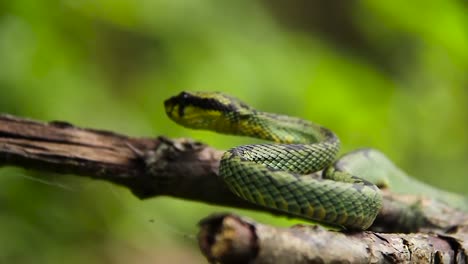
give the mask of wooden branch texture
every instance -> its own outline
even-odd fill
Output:
[[[84,176],[112,182],[130,189],[138,198],[149,198],[163,195],[226,206],[266,211],[276,214],[285,214],[246,202],[231,193],[218,176],[219,160],[223,152],[189,139],[147,138],[134,138],[107,131],[79,128],[65,122],[53,122],[45,123],[7,115],[0,115],[0,166],[11,165],[31,169]],[[281,263],[275,260],[289,260],[283,263],[325,263],[334,260],[351,263],[355,261],[366,260],[373,263],[392,263],[396,261],[417,262],[430,259],[435,263],[466,263],[468,248],[468,214],[454,209],[429,197],[403,196],[394,194],[389,190],[384,190],[384,206],[370,231],[357,233],[333,232],[318,228],[300,228],[280,229],[255,223],[233,215],[227,215],[208,218],[202,222],[200,236],[200,247],[209,260],[214,262],[231,263],[232,259],[238,260],[236,253],[240,247],[243,255],[248,250],[249,261],[253,263]],[[229,248],[229,243],[218,245],[216,238],[225,239],[227,229],[236,240]],[[339,259],[343,247],[347,247],[350,254],[347,259]],[[420,232],[415,234],[383,234],[389,232]],[[409,254],[404,258],[395,257],[400,253]],[[420,252],[424,252],[424,257],[417,257]],[[316,247],[320,244],[334,247]],[[252,253],[252,244],[257,250]]]
[[[467,228],[454,230],[451,237],[446,234],[428,233],[403,234],[399,233],[379,233],[367,231],[361,232],[342,232],[330,231],[318,226],[297,226],[289,228],[279,228],[261,224],[235,215],[225,214],[210,216],[200,222],[201,230],[199,236],[200,248],[210,262],[217,263],[250,263],[254,264],[275,263],[422,263],[467,263],[466,255],[459,242],[453,236],[464,237],[466,250],[466,236]]]

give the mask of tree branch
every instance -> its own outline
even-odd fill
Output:
[[[0,115],[0,165],[11,165],[32,169],[85,176],[111,182],[128,188],[139,198],[149,198],[163,195],[226,206],[251,209],[285,215],[285,213],[269,209],[246,202],[230,192],[218,175],[219,160],[223,152],[212,148],[204,144],[187,139],[169,139],[165,137],[149,138],[134,138],[106,131],[76,127],[66,122],[56,122],[44,123],[7,115]],[[467,235],[468,214],[457,210],[445,204],[427,197],[397,195],[388,190],[384,190],[384,206],[370,230],[384,232],[424,232],[419,235],[437,232],[462,243],[461,256],[466,253],[468,247],[464,241],[468,241]],[[461,230],[455,234],[463,233],[465,237],[454,237],[452,230]],[[405,241],[407,235],[394,235]],[[364,232],[359,236],[370,236],[371,232]],[[335,236],[340,233],[331,233],[330,236]],[[301,229],[294,229],[296,234]],[[382,243],[376,240],[372,243]]]
[[[245,202],[231,193],[217,175],[219,160],[223,152],[198,142],[183,138],[173,140],[163,137],[151,138],[133,138],[111,132],[92,129],[79,128],[65,122],[55,122],[44,123],[8,115],[0,115],[0,165],[12,165],[25,168],[60,173],[66,173],[94,178],[111,182],[128,188],[139,198],[150,198],[164,195],[221,205],[253,209],[266,210],[258,206]]]
[[[254,264],[273,263],[287,263],[291,264],[308,263],[467,263],[468,258],[466,254],[468,226],[454,230],[451,234],[421,233],[408,234],[380,233],[367,231],[359,232],[338,232],[327,230],[319,226],[299,226],[288,228],[279,228],[261,224],[245,218],[229,214],[209,216],[200,222],[199,244],[202,251],[209,261],[213,263],[250,263]]]

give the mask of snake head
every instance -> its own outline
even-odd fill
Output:
[[[219,92],[181,92],[181,93],[168,99],[164,102],[166,113],[169,117],[177,123],[186,127],[197,129],[204,129],[213,130],[218,132],[233,133],[239,121],[248,117],[254,110],[236,98],[229,96]]]

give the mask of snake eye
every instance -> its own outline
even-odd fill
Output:
[[[184,116],[184,109],[190,102],[191,94],[186,92],[181,92],[181,93],[166,100],[165,100],[164,104],[165,106],[166,112],[169,116],[173,116],[176,112],[180,116]]]
[[[184,99],[188,99],[190,95],[186,92],[181,92],[180,97],[182,97]]]
[[[178,104],[183,105],[187,104],[188,101],[190,97],[190,96],[191,95],[186,92],[181,92],[179,95],[175,96],[177,103]]]

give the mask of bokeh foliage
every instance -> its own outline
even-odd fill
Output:
[[[300,116],[325,125],[339,133],[346,151],[365,146],[376,147],[389,155],[397,164],[419,179],[455,192],[468,194],[468,135],[468,5],[462,1],[358,1],[217,1],[129,0],[97,1],[45,0],[0,1],[0,111],[41,120],[63,120],[82,126],[111,130],[136,136],[166,135],[171,137],[188,136],[204,141],[221,149],[252,141],[246,139],[184,129],[170,122],[163,113],[162,101],[182,90],[218,90],[237,96],[260,109]],[[195,237],[197,220],[211,212],[230,209],[167,198],[139,201],[126,190],[106,183],[68,176],[46,174],[5,167],[0,172],[0,263],[119,263],[205,263],[197,249]],[[242,211],[242,213],[273,224],[295,223],[262,214]]]

